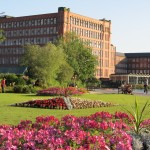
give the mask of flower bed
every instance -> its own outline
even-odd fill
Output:
[[[42,108],[57,109],[68,109],[66,104],[63,98],[59,97],[60,98],[54,98],[43,100],[32,100],[25,102],[12,104],[11,106],[26,107]]]
[[[37,117],[35,123],[33,123],[30,120],[22,121],[16,126],[0,125],[0,150],[10,149],[14,150],[21,149],[31,149],[38,150],[42,149],[61,150],[95,150],[99,149],[104,150],[132,150],[132,139],[128,132],[128,131],[132,131],[133,127],[130,117],[126,114],[121,112],[116,112],[115,114],[111,114],[107,112],[97,112],[97,113],[84,117],[77,117],[69,115],[65,116],[59,120],[53,116],[42,117]],[[150,126],[150,120],[148,120],[143,122],[142,126]]]
[[[68,115],[62,118],[60,121],[56,118],[52,116],[46,117],[37,117],[35,124],[28,120],[26,121],[21,121],[17,126],[13,126],[1,125],[0,128],[0,149],[11,149],[15,150],[20,149],[32,149],[37,150],[41,149],[62,150],[94,150],[98,149],[107,150],[132,150],[132,138],[125,132],[129,130],[133,127],[130,127],[131,123],[129,118],[127,114],[122,113],[110,114],[107,112],[99,112],[90,116],[84,117],[77,117]]]
[[[99,100],[95,101],[97,100],[83,100],[79,98],[65,97],[57,97],[59,98],[54,98],[43,100],[33,100],[21,103],[12,104],[11,106],[28,107],[36,107],[40,108],[57,109],[79,109],[94,108],[103,107],[114,106],[114,104],[100,101]]]
[[[76,95],[80,95],[86,93],[86,90],[82,88],[70,87],[64,88],[56,87],[52,87],[50,88],[38,91],[37,95],[42,95],[43,96],[47,95],[52,96],[63,96]]]
[[[35,123],[29,120],[21,121],[19,125],[14,126],[4,125],[0,125],[0,149],[2,150],[9,149],[13,150],[24,149],[31,149],[38,150],[42,149],[59,150],[96,150],[100,149],[105,150],[132,150],[133,146],[132,137],[127,133],[133,131],[133,126],[132,122],[130,118],[127,114],[120,112],[116,112],[115,114],[111,114],[107,112],[98,112],[89,116],[81,117],[77,117],[69,115],[64,116],[61,120],[58,119],[53,116],[42,117],[37,117]],[[145,121],[141,124],[144,128],[150,126],[150,119]]]
[[[90,108],[94,108],[105,107],[114,106],[114,104],[108,102],[104,102],[99,100],[89,100],[83,99],[85,100],[78,98],[70,98],[70,100],[72,104],[74,109],[81,109]]]

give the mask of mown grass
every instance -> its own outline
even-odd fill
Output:
[[[36,96],[32,94],[19,94],[1,93],[0,96],[0,124],[10,124],[14,125],[18,124],[21,120],[30,120],[35,121],[35,118],[38,116],[48,116],[52,115],[58,118],[60,118],[68,114],[69,114],[77,116],[84,116],[92,114],[99,111],[109,111],[107,112],[113,113],[117,111],[124,111],[121,109],[123,108],[119,106],[107,107],[96,108],[86,109],[79,109],[67,110],[49,109],[33,108],[17,107],[13,107],[9,105],[16,103],[30,100],[39,99],[44,99],[51,98],[48,96]],[[134,104],[135,98],[136,98],[140,106],[141,105],[142,107],[147,100],[150,102],[150,97],[146,96],[125,95],[123,95],[125,94],[85,94],[81,96],[77,96],[83,99],[100,100],[107,102],[110,102],[116,104],[120,104],[124,106],[124,107],[133,106]],[[147,114],[146,118],[150,118],[150,114]]]

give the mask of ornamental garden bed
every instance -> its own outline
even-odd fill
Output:
[[[37,95],[48,96],[46,95],[53,96],[58,96],[59,94],[59,97],[49,99],[39,100],[32,100],[25,102],[12,104],[11,106],[26,107],[47,108],[50,109],[81,109],[90,108],[105,107],[112,106],[115,104],[103,102],[98,100],[83,100],[79,98],[73,98],[69,96],[74,95],[80,95],[86,93],[87,91],[83,88],[70,87],[64,88],[56,87],[52,87],[50,88],[38,91],[37,94]]]
[[[105,107],[114,106],[114,104],[107,102],[103,102],[99,100],[85,100],[85,99],[83,100],[79,98],[65,97],[57,97],[55,98],[48,99],[42,100],[32,100],[25,102],[12,104],[11,106],[26,107],[40,108],[55,109],[79,109],[92,108]]]
[[[87,90],[83,88],[69,87],[65,88],[61,87],[50,87],[50,88],[42,90],[39,90],[37,93],[38,96],[65,96],[66,97],[72,95],[81,95],[87,92]]]
[[[148,150],[150,145],[148,142],[150,139],[147,138],[145,145],[143,143],[142,147],[133,147],[139,145],[134,141],[132,136],[129,132],[133,131],[133,125],[130,116],[124,113],[120,112],[116,112],[115,114],[111,114],[107,112],[98,112],[89,116],[81,117],[77,117],[69,115],[65,116],[59,120],[53,116],[49,116],[45,117],[41,116],[37,117],[34,123],[31,120],[21,121],[18,125],[14,126],[4,125],[0,125],[0,149],[10,149],[14,150],[21,149],[27,150],[31,149],[38,150],[42,149],[61,150],[120,150],[130,150],[139,148],[144,150]],[[145,121],[141,125],[146,128],[150,123],[150,119]]]

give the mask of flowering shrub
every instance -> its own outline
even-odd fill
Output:
[[[50,88],[38,91],[37,95],[43,95],[58,96],[63,96],[76,95],[80,95],[86,92],[86,90],[82,88],[70,87],[64,88],[56,87],[52,87]]]
[[[36,118],[35,124],[28,120],[22,121],[16,126],[12,126],[0,125],[0,149],[11,149],[15,150],[20,149],[32,149],[37,150],[41,149],[62,150],[95,150],[99,149],[106,150],[132,150],[132,138],[126,132],[132,128],[131,120],[130,122],[129,116],[121,113],[111,114],[107,112],[98,112],[92,115],[84,117],[77,117],[69,115],[65,116],[60,120],[52,116],[45,117],[41,116]]]

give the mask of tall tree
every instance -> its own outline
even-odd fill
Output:
[[[66,62],[65,59],[65,54],[62,48],[61,47],[57,47],[53,44],[52,43],[48,43],[48,44],[42,47],[37,45],[29,45],[25,46],[25,53],[21,61],[23,66],[24,65],[28,67],[28,70],[29,74],[32,78],[36,78],[41,79],[43,80],[45,84],[51,85],[55,82],[56,82],[57,75],[59,71],[60,66]]]
[[[89,47],[87,43],[83,43],[79,37],[74,34],[76,33],[67,33],[57,41],[57,44],[63,48],[67,56],[67,61],[74,70],[74,75],[77,75],[77,79],[78,78],[83,82],[87,79],[93,77],[94,77],[95,70],[97,62],[96,58],[93,54],[92,56],[92,51],[91,47]]]

